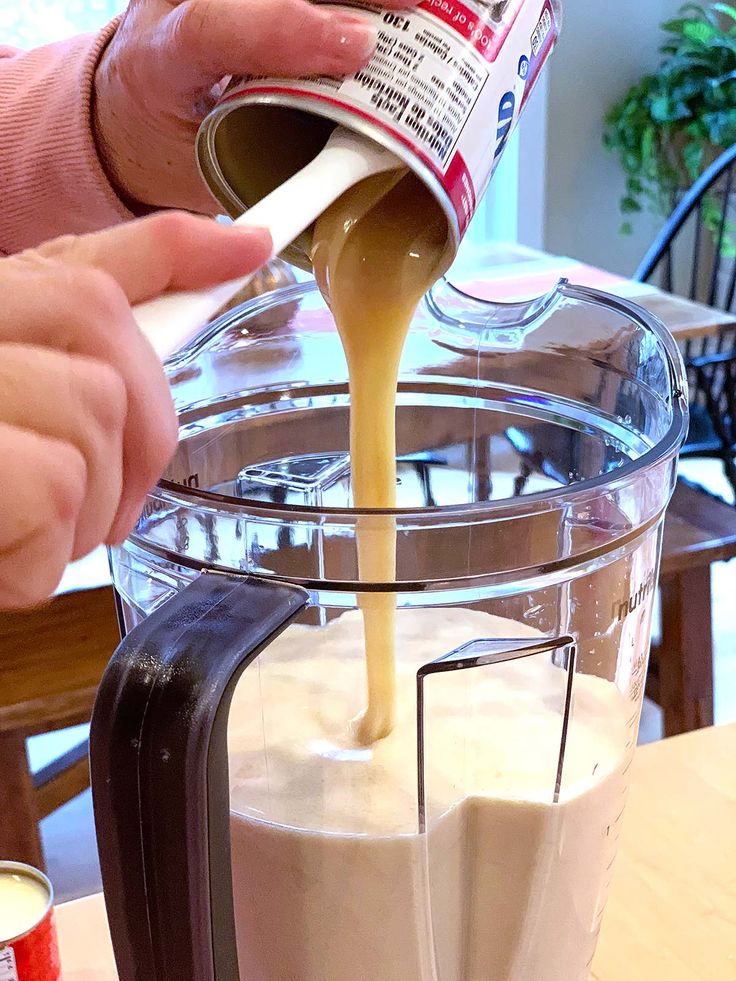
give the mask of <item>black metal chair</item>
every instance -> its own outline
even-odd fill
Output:
[[[693,457],[707,457],[718,456],[722,460],[725,474],[732,486],[736,503],[736,353],[732,352],[712,353],[689,359],[687,365],[692,399],[690,431],[683,455]]]
[[[673,202],[673,212],[635,272],[634,279],[642,282],[656,281],[665,290],[729,311],[733,309],[736,296],[736,263],[724,254],[724,246],[731,240],[736,245],[736,229],[729,220],[729,203],[736,188],[736,144],[720,156],[686,192]],[[708,247],[708,235],[704,222],[706,200],[716,205],[720,211],[713,249]],[[733,217],[736,222],[736,208]]]
[[[735,144],[719,157],[674,205],[672,214],[637,269],[634,278],[642,282],[652,282],[666,290],[732,313],[736,305],[736,180],[736,148]],[[687,341],[683,351],[688,372],[691,402],[691,428],[682,457],[719,457],[736,496],[736,438],[734,415],[734,386],[736,382],[736,329],[735,325],[722,328],[719,332]],[[706,227],[706,206],[715,220]]]

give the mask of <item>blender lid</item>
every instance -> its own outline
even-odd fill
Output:
[[[598,435],[608,449],[621,452],[601,473],[588,474],[562,469],[535,451],[535,440],[522,426],[506,425],[503,435],[519,456],[527,456],[533,469],[549,479],[507,483],[509,493],[494,494],[483,500],[442,500],[442,494],[414,503],[399,492],[400,505],[389,513],[405,515],[439,508],[449,513],[474,509],[501,511],[511,501],[545,499],[589,491],[626,481],[657,460],[677,452],[687,430],[688,414],[684,368],[677,344],[661,322],[642,307],[606,293],[560,280],[546,295],[523,302],[499,303],[473,297],[445,279],[425,297],[425,318],[413,334],[424,333],[422,350],[431,364],[433,347],[461,354],[466,362],[477,359],[479,379],[486,358],[497,366],[504,354],[524,355],[534,350],[534,336],[546,331],[567,302],[582,311],[600,311],[614,315],[640,338],[639,347],[650,360],[659,361],[661,391],[657,394],[669,418],[654,437],[638,429],[631,413],[609,419]],[[213,360],[240,350],[244,381],[248,381],[248,355],[289,334],[303,344],[310,332],[336,331],[327,309],[312,310],[309,301],[322,305],[315,282],[309,279],[252,299],[219,318],[195,342],[168,361],[166,367],[175,395],[180,378],[202,382],[197,401],[179,405],[183,441],[202,428],[202,407],[230,405],[233,392],[206,394]],[[345,447],[341,452],[317,451],[246,462],[231,479],[216,486],[167,474],[160,483],[161,489],[218,505],[247,503],[248,508],[311,512],[324,508],[334,515],[356,514],[349,501],[349,456]],[[503,401],[522,417],[554,410],[557,424],[585,426],[572,400],[561,392],[546,400],[523,385],[507,384]],[[403,454],[399,446],[397,458],[400,471],[433,465],[440,455],[430,447]],[[605,348],[605,324],[581,338],[591,351],[591,359],[611,357]],[[282,379],[279,401],[305,387],[305,379]],[[537,353],[580,354],[586,347],[566,348],[543,341]],[[582,406],[585,416],[596,408],[589,400]],[[363,513],[387,513],[364,509]]]
[[[561,281],[547,296],[522,304],[488,304],[441,283],[416,314],[402,357],[397,399],[398,508],[388,512],[352,508],[349,450],[349,388],[343,351],[331,316],[314,283],[303,283],[255,299],[222,317],[196,346],[167,367],[180,421],[180,444],[163,482],[151,493],[132,537],[128,561],[134,562],[135,549],[159,555],[172,578],[183,568],[243,572],[288,580],[312,588],[334,590],[337,604],[352,590],[420,591],[479,587],[524,590],[529,579],[540,574],[569,577],[575,569],[634,543],[659,523],[674,485],[674,462],[687,428],[684,368],[675,342],[654,316],[625,301]],[[389,583],[364,583],[357,573],[356,528],[379,515],[392,517],[397,529],[397,579]],[[173,587],[159,582],[161,597]]]

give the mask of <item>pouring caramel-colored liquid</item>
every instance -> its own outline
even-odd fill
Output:
[[[312,255],[316,277],[335,318],[347,359],[351,401],[350,449],[354,506],[359,509],[390,509],[396,506],[396,443],[395,418],[399,363],[411,320],[422,297],[450,265],[453,258],[446,217],[428,189],[415,175],[401,171],[372,177],[348,191],[317,221]],[[368,700],[366,711],[354,722],[357,741],[369,745],[393,731],[395,707],[395,596],[388,591],[363,594],[360,601],[364,621]],[[361,581],[390,584],[396,578],[396,528],[391,515],[363,515],[358,526],[358,554]]]
[[[386,586],[360,598],[361,612],[347,611],[319,627],[293,625],[272,643],[257,672],[246,671],[236,690],[229,726],[233,887],[242,981],[435,981],[585,981],[596,938],[626,781],[631,705],[612,682],[580,674],[576,680],[574,722],[567,735],[560,803],[554,802],[568,675],[547,656],[514,659],[480,672],[449,671],[433,691],[423,762],[426,834],[418,833],[417,670],[477,638],[540,638],[535,627],[458,604],[397,610],[391,584],[396,578],[396,527],[389,510],[396,505],[395,411],[399,362],[411,319],[422,296],[451,262],[445,219],[429,192],[412,176],[398,174],[371,179],[345,195],[317,224],[313,266],[334,314],[350,369],[352,494],[359,510],[358,557],[361,579]],[[367,663],[367,698],[355,690]],[[367,703],[350,730],[345,722]]]

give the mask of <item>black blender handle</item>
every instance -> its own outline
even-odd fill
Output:
[[[132,630],[120,645],[104,674],[95,704],[90,735],[90,755],[96,831],[108,917],[120,981],[239,981],[232,894],[227,722],[234,686],[244,670],[308,603],[308,594],[300,588],[243,576],[205,573]]]

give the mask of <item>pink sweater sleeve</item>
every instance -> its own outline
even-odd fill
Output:
[[[93,137],[91,107],[94,74],[99,59],[117,26],[117,20],[96,36],[82,36],[26,52],[0,46],[0,250],[8,255],[62,234],[91,232],[133,217],[113,189],[100,162]]]

